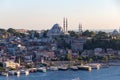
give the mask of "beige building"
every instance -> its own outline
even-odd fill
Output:
[[[9,68],[16,69],[20,67],[20,64],[18,63],[16,63],[12,61],[7,61],[3,64],[5,68]]]

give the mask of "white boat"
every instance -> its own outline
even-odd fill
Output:
[[[86,70],[91,71],[92,70],[91,66],[87,66],[81,65],[83,66],[78,66],[78,69],[82,70]]]
[[[11,70],[13,71],[9,71],[7,72],[11,75],[13,75],[17,74],[17,71],[16,70]]]
[[[50,65],[49,70],[54,71],[58,70],[58,67],[52,66],[51,67]]]
[[[91,64],[86,64],[86,66],[91,66],[92,69],[96,69],[99,70],[101,66],[101,64],[97,63],[89,63]]]
[[[46,68],[45,67],[44,67],[37,68],[37,71],[44,72],[45,73],[46,72]]]
[[[79,69],[78,68],[77,66],[71,66],[70,69],[75,71]]]
[[[8,77],[8,73],[6,72],[2,72],[1,75],[4,76]]]
[[[25,74],[25,70],[23,69],[21,69],[20,72],[21,74]]]
[[[68,70],[68,67],[64,66],[59,66],[59,68],[57,69],[64,71]]]

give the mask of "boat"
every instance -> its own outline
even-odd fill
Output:
[[[1,75],[4,76],[8,77],[8,73],[6,72],[1,72]]]
[[[74,71],[78,70],[78,67],[76,66],[71,66],[70,69]]]
[[[64,66],[59,66],[58,70],[64,71],[68,70],[68,67]]]
[[[41,67],[36,69],[38,70],[36,71],[43,72],[45,73],[46,72],[46,68],[45,67]]]
[[[15,70],[11,70],[13,71],[8,71],[8,74],[12,75],[16,75],[17,73],[17,71]]]
[[[83,70],[91,71],[93,69],[89,66],[87,66],[81,65],[83,66],[78,66],[78,69]]]
[[[58,67],[54,66],[50,66],[49,69],[50,71],[54,71],[58,70]]]
[[[90,64],[86,64],[86,66],[91,66],[92,69],[96,69],[99,70],[101,66],[101,64],[97,63],[92,63]]]
[[[37,68],[30,68],[29,71],[30,72],[32,73],[37,72]]]
[[[25,74],[25,70],[23,69],[21,69],[20,72],[21,74]]]

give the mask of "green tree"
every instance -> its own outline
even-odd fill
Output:
[[[68,31],[68,33],[69,33],[71,37],[78,37],[78,34],[74,31]]]
[[[48,30],[45,30],[43,33],[43,37],[47,37]]]
[[[96,33],[92,31],[87,30],[83,32],[82,35],[88,37],[92,37],[96,35]]]
[[[105,32],[99,31],[94,38],[97,39],[108,39],[109,37],[107,33]]]
[[[12,34],[16,33],[16,30],[12,28],[10,28],[6,31]]]

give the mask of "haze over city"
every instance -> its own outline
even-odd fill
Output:
[[[69,30],[74,30],[78,29],[78,25],[79,23],[83,24],[83,29],[118,29],[120,26],[120,6],[120,1],[118,0],[0,0],[0,28],[4,28],[6,29],[12,27],[10,28],[25,29],[35,29],[39,30],[44,29],[49,29],[54,25],[52,24],[59,23],[62,27],[63,25],[63,18],[66,17],[68,18],[69,28]]]

